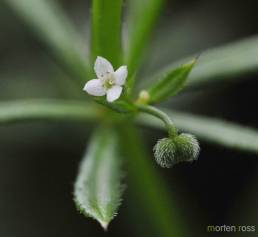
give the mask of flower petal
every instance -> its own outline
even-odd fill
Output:
[[[102,80],[98,79],[95,79],[88,81],[85,85],[83,89],[85,91],[89,94],[95,96],[102,96],[106,94],[106,92],[103,86],[103,84]]]
[[[115,81],[117,85],[124,85],[128,74],[127,66],[123,66],[119,67],[115,72],[114,74],[115,76],[115,80],[117,81]]]
[[[120,96],[122,92],[122,87],[120,86],[113,86],[113,87],[107,90],[107,100],[108,102],[112,102],[118,99]]]
[[[95,62],[94,69],[96,74],[98,78],[102,78],[104,76],[108,73],[113,73],[114,71],[112,64],[106,59],[102,57],[98,56]]]

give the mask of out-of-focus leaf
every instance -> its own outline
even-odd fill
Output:
[[[196,85],[201,83],[216,82],[222,81],[226,79],[234,79],[245,74],[249,74],[254,72],[258,72],[258,36],[254,36],[249,38],[233,43],[220,47],[205,51],[201,55],[198,61],[189,78],[189,84]]]
[[[77,101],[48,100],[27,100],[23,101],[0,102],[0,124],[4,123],[8,123],[23,122],[34,120],[56,120],[58,121],[62,120],[69,121],[95,121],[98,117],[98,112],[95,106],[91,104],[83,102]]]
[[[95,60],[97,56],[101,56],[107,58],[117,68],[121,62],[122,51],[121,44],[121,18],[122,0],[93,0],[92,15],[92,60]]]
[[[154,103],[163,101],[169,98],[170,97],[175,96],[184,86],[189,74],[193,67],[196,61],[197,60],[193,60],[193,61],[187,64],[185,64],[175,69],[170,70],[163,74],[163,75],[159,76],[159,80],[152,85],[148,90],[150,97],[150,103]]]
[[[129,80],[132,85],[133,78],[131,77],[135,72],[142,58],[144,50],[148,44],[150,34],[154,26],[161,11],[162,7],[164,3],[164,0],[129,0],[128,3],[129,12],[128,13],[128,25],[129,29],[128,36],[128,48],[126,60],[129,70]]]
[[[85,81],[85,77],[87,72],[87,64],[86,55],[82,55],[83,44],[86,44],[86,42],[83,43],[82,39],[78,34],[69,20],[61,8],[55,0],[4,0],[7,4],[9,6],[16,12],[37,35],[53,52],[60,61],[68,66],[70,71],[76,75],[76,77],[82,81]]]
[[[176,126],[182,130],[189,132],[197,136],[197,138],[203,139],[205,141],[223,146],[234,149],[239,150],[250,152],[258,153],[258,131],[252,128],[239,125],[229,122],[223,120],[217,119],[175,111],[163,109],[170,117],[174,122]],[[141,115],[139,119],[140,123],[144,125],[149,125],[154,127],[163,129],[164,127],[160,121],[155,118],[148,115]]]
[[[189,77],[189,86],[197,86],[206,84],[211,83],[217,83],[226,81],[231,80],[235,80],[244,75],[258,72],[258,36],[256,35],[251,37],[219,47],[201,52],[201,55],[198,60]],[[176,62],[161,71],[165,71],[170,68],[174,68],[178,65],[192,57],[192,56],[184,60],[180,60],[179,62]],[[148,83],[156,78],[154,76],[153,79],[147,78],[145,80],[147,85]]]
[[[105,230],[108,225],[117,213],[118,206],[120,205],[123,188],[121,184],[121,158],[118,153],[118,141],[115,132],[111,129],[101,127],[94,135],[91,139],[89,146],[80,165],[77,179],[75,184],[74,191],[75,202],[79,210],[86,216],[92,217],[98,221]]]
[[[135,200],[135,205],[142,205],[146,212],[146,218],[150,218],[150,220],[157,232],[156,236],[168,237],[175,236],[185,237],[191,235],[183,223],[183,219],[179,209],[176,204],[175,198],[170,191],[174,189],[166,185],[160,176],[158,172],[153,166],[157,164],[151,163],[152,159],[147,155],[142,141],[136,129],[128,123],[126,126],[122,126],[120,140],[123,150],[128,157],[127,159],[129,172],[129,178],[138,199]]]

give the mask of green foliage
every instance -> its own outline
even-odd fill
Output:
[[[137,199],[133,201],[136,203],[134,204],[143,206],[147,213],[146,218],[148,218],[152,221],[153,225],[156,229],[157,233],[155,236],[169,237],[174,236],[186,237],[190,236],[188,229],[184,227],[182,214],[177,206],[175,194],[171,191],[174,190],[168,186],[154,167],[152,161],[144,149],[144,144],[135,127],[128,124],[126,126],[122,126],[120,130],[121,131],[120,140],[123,150],[127,156],[129,176],[129,180],[134,189],[134,193],[137,194]]]
[[[101,98],[96,98],[95,101],[111,109],[116,112],[121,113],[131,113],[136,111],[136,109],[135,105],[131,102],[123,100],[120,100],[110,103],[105,100]]]
[[[128,66],[129,70],[129,85],[133,85],[133,75],[136,70],[141,62],[142,57],[148,43],[151,33],[163,6],[165,0],[130,0],[128,3],[128,10],[129,8],[128,17],[128,25],[129,29],[128,36],[128,49],[126,57],[126,62]]]
[[[241,76],[250,74],[258,71],[258,36],[257,35],[245,39],[212,49],[209,49],[201,53],[197,63],[189,76],[189,85],[197,87],[198,86],[207,84],[212,83],[222,83],[228,81],[234,81]],[[173,63],[161,71],[166,71],[187,60],[193,56],[191,56],[183,60]],[[150,80],[155,80],[155,76],[153,79],[146,78],[146,83]]]
[[[117,209],[121,202],[121,196],[123,189],[121,182],[121,158],[118,153],[118,141],[116,135],[112,129],[101,127],[94,135],[91,139],[89,146],[80,165],[78,177],[77,177],[74,189],[74,200],[80,212],[97,220],[105,230],[113,218],[117,213]]]
[[[135,103],[129,92],[113,103],[108,103],[104,98],[95,98],[103,107],[79,101],[40,100],[5,102],[0,103],[0,123],[8,123],[33,120],[53,120],[86,121],[95,122],[101,120],[111,123],[114,127],[100,127],[91,139],[88,149],[81,163],[74,189],[74,199],[79,210],[85,215],[96,219],[105,229],[116,214],[121,201],[123,188],[121,184],[121,157],[118,151],[121,146],[128,159],[129,178],[139,194],[141,201],[157,230],[159,236],[169,237],[174,236],[190,236],[182,221],[174,196],[169,193],[168,189],[155,169],[144,149],[144,145],[131,121],[137,113],[142,112],[150,114],[140,116],[139,120],[141,124],[159,128],[165,128],[154,117],[158,118],[164,123],[170,137],[175,136],[173,142],[162,139],[154,149],[155,157],[162,166],[168,167],[182,160],[189,161],[197,159],[199,148],[198,141],[191,135],[179,134],[175,124],[181,129],[194,134],[199,138],[209,142],[240,150],[258,153],[258,131],[250,128],[224,121],[165,109],[165,113],[156,108],[145,104],[162,102],[177,94],[184,86],[190,72],[195,64],[195,61],[176,68],[177,62],[158,74],[159,81],[155,81],[152,86],[145,91]],[[127,3],[129,7],[128,18],[128,51],[123,55],[121,31],[122,0],[93,0],[92,13],[92,30],[90,60],[86,60],[87,55],[82,56],[83,46],[82,39],[75,30],[65,14],[54,0],[4,0],[8,5],[17,13],[58,58],[75,76],[81,83],[86,81],[85,76],[90,74],[89,66],[98,55],[107,58],[116,67],[120,66],[124,59],[129,69],[129,76],[126,87],[130,93],[133,89],[136,73],[140,65],[152,31],[163,5],[164,0],[131,0]],[[203,83],[214,82],[258,71],[258,38],[256,36],[237,43],[204,52],[189,78],[190,84],[194,86]],[[123,113],[131,113],[131,116],[123,116]],[[119,113],[110,113],[107,108]],[[149,85],[154,81],[148,78]]]
[[[27,122],[33,120],[54,120],[61,121],[59,120],[74,121],[93,121],[97,119],[99,113],[97,108],[86,102],[77,101],[55,100],[48,100],[50,99],[40,100],[35,99],[33,100],[21,100],[9,102],[0,102],[0,124],[22,122]]]
[[[98,55],[108,59],[112,64],[116,67],[120,66],[121,62],[122,53],[121,40],[121,18],[122,0],[93,0],[92,15],[92,43],[91,41],[92,47],[92,60],[94,61]]]
[[[66,15],[57,3],[56,0],[4,0],[16,13],[19,16],[24,20],[27,24],[37,35],[39,39],[43,42],[52,50],[51,53],[54,53],[57,58],[68,67],[70,71],[76,75],[76,78],[80,79],[80,82],[85,81],[85,77],[88,71],[87,66],[88,64],[86,58],[86,54],[84,57],[82,54],[83,43],[81,38],[78,34],[69,20]]]
[[[173,120],[177,127],[184,131],[189,132],[195,134],[198,138],[208,142],[216,144],[230,148],[235,149],[242,151],[258,153],[258,131],[253,128],[243,126],[222,120],[186,113],[176,111],[172,110],[164,110]],[[159,128],[163,128],[162,124],[156,119],[150,116],[146,115],[141,115],[139,121],[141,124]]]
[[[193,60],[193,61],[187,64],[185,64],[175,69],[170,70],[165,73],[161,76],[159,76],[159,80],[156,81],[148,90],[150,97],[150,103],[155,103],[160,102],[166,100],[175,95],[182,90],[184,86],[189,74],[193,67],[196,61],[197,60]]]
[[[189,78],[189,82],[193,85],[197,85],[203,83],[216,82],[225,81],[225,79],[231,79],[233,80],[243,75],[249,74],[258,71],[258,36],[254,36],[243,40],[213,49],[208,50],[202,53],[201,57]]]

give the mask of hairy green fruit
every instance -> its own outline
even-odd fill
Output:
[[[158,141],[154,147],[154,156],[156,161],[160,166],[164,168],[168,168],[172,167],[175,163],[176,155],[176,146],[175,141],[169,138],[163,138]]]
[[[156,162],[162,167],[167,168],[169,168],[180,162],[191,162],[198,159],[198,157],[200,149],[199,144],[197,140],[194,136],[190,134],[183,133],[173,138],[164,138],[158,141],[156,145],[154,147],[154,154]]]

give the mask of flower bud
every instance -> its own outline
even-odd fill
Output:
[[[154,154],[156,162],[162,167],[167,168],[169,168],[180,162],[191,162],[198,159],[198,157],[200,149],[199,144],[197,140],[194,136],[190,134],[183,133],[173,138],[164,138],[158,141],[156,145],[154,147]]]
[[[148,91],[144,90],[142,90],[141,92],[140,90],[139,96],[137,100],[137,103],[144,104],[148,104],[149,100],[150,100],[150,96]]]

